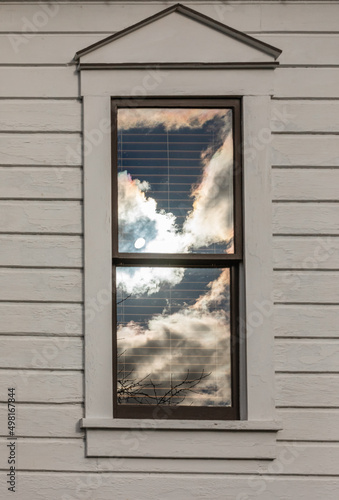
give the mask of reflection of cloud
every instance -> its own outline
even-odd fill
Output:
[[[122,267],[117,270],[117,285],[122,291],[128,295],[132,293],[138,295],[146,294],[150,295],[160,291],[160,284],[169,284],[173,286],[180,283],[184,275],[184,268],[155,267],[151,268],[147,267],[134,268],[130,267]]]
[[[142,252],[149,252],[160,253],[165,252],[174,253],[183,251],[183,242],[176,225],[176,217],[171,213],[167,213],[163,210],[157,210],[157,202],[151,197],[147,197],[145,193],[149,188],[148,182],[141,182],[137,179],[135,180],[125,171],[120,173],[118,178],[119,188],[119,198],[118,202],[119,212],[119,250],[122,252],[132,252],[136,250],[135,243],[139,238],[145,239],[145,244],[142,248]]]
[[[227,298],[229,283],[230,285],[230,274],[227,268],[223,270],[218,278],[208,284],[209,291],[205,295],[201,295],[196,302],[192,307],[195,309],[200,309],[205,310],[212,306],[220,305],[221,302]]]
[[[193,247],[208,246],[213,243],[226,242],[233,238],[233,148],[232,135],[229,134],[223,145],[212,157],[205,165],[202,178],[199,184],[192,192],[191,196],[194,198],[193,209],[186,219],[183,231],[188,235],[188,243]]]
[[[127,373],[133,370],[129,378],[140,380],[148,376],[157,387],[169,387],[171,380],[174,386],[185,378],[189,369],[189,380],[198,379],[202,372],[210,375],[199,382],[195,389],[196,393],[189,393],[186,397],[183,404],[205,405],[212,404],[226,405],[230,403],[230,387],[229,383],[230,367],[229,318],[225,308],[215,309],[228,296],[229,270],[225,268],[217,279],[208,285],[210,290],[198,299],[192,307],[185,307],[176,313],[155,315],[150,319],[146,328],[132,321],[118,329],[118,348],[124,353],[120,359],[120,369],[124,366]]]
[[[120,130],[127,130],[133,128],[141,127],[154,128],[161,125],[167,130],[178,130],[185,127],[193,129],[201,128],[207,122],[213,120],[217,117],[223,118],[225,121],[231,115],[231,111],[226,109],[198,109],[154,108],[125,108],[118,110],[118,122]]]
[[[145,239],[145,244],[139,249],[143,252],[158,253],[187,253],[190,249],[225,242],[231,245],[233,237],[233,156],[232,137],[230,133],[222,146],[209,160],[205,159],[203,174],[199,185],[193,189],[191,196],[194,198],[193,209],[189,212],[180,233],[174,214],[157,209],[157,203],[151,196],[147,197],[146,193],[150,188],[149,184],[136,179],[132,180],[131,176],[125,171],[119,173],[118,179],[119,189],[119,251],[124,252],[131,252],[136,251],[135,242],[141,238]],[[233,251],[232,246],[228,251]]]

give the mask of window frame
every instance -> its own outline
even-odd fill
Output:
[[[116,268],[120,266],[161,267],[228,268],[230,272],[230,301],[231,323],[230,327],[231,383],[232,405],[227,407],[173,406],[139,405],[130,405],[126,407],[117,404],[117,338],[116,334],[117,314],[115,291],[113,287],[112,321],[113,351],[113,414],[120,418],[155,418],[205,420],[238,420],[240,416],[239,405],[239,351],[238,328],[239,302],[239,265],[242,261],[243,236],[242,227],[242,185],[241,124],[241,99],[228,99],[197,97],[192,98],[178,98],[170,97],[137,99],[111,98],[112,150],[112,282],[115,283]],[[233,163],[233,196],[234,252],[229,254],[212,254],[196,253],[192,254],[126,253],[119,252],[118,245],[118,180],[117,176],[118,168],[118,128],[117,117],[119,108],[195,108],[232,109],[232,126],[234,158]]]
[[[244,250],[244,265],[239,265],[241,331],[240,338],[240,421],[118,419],[113,413],[112,380],[112,325],[111,302],[108,298],[112,291],[110,278],[112,262],[111,239],[111,96],[130,97],[149,74],[148,69],[128,70],[83,70],[81,72],[81,91],[83,98],[84,136],[97,138],[84,151],[84,253],[85,351],[85,416],[79,423],[86,432],[86,457],[132,458],[135,470],[144,470],[146,458],[224,458],[230,471],[238,470],[239,459],[270,460],[275,459],[277,431],[282,427],[275,417],[274,358],[274,338],[272,324],[273,301],[272,282],[272,200],[270,147],[271,97],[273,90],[273,73],[266,70],[214,70],[214,79],[203,68],[186,72],[174,71],[151,93],[153,97],[177,96],[176,83],[179,78],[185,88],[184,95],[242,99],[244,228],[246,243]],[[140,430],[146,439],[139,440],[140,446],[130,448],[127,437],[140,436]],[[131,466],[129,460],[119,462],[119,471],[129,471]],[[215,461],[206,460],[213,471],[219,470]],[[168,462],[164,460],[159,462],[160,470],[166,471]],[[168,444],[179,442],[183,444],[175,449]],[[175,461],[171,470],[181,471],[180,463],[176,468]],[[189,467],[192,472],[197,462],[193,460]],[[258,304],[262,304],[267,312],[258,310]],[[152,460],[147,466],[152,468]]]

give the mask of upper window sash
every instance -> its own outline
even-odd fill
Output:
[[[182,265],[193,262],[197,265],[202,265],[209,261],[215,265],[220,266],[241,261],[242,257],[242,202],[241,131],[241,99],[205,99],[198,98],[184,99],[165,98],[159,99],[118,99],[112,98],[112,206],[112,255],[114,265],[133,263],[132,262],[152,265],[156,262],[160,265],[166,265],[169,261],[173,264]],[[206,253],[197,251],[197,253],[167,253],[123,252],[119,251],[118,196],[118,181],[117,177],[118,167],[118,109],[131,109],[164,108],[221,109],[232,109],[233,167],[233,217],[234,239],[234,251],[230,253]]]

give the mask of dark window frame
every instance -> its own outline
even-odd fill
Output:
[[[157,98],[117,98],[111,97],[112,148],[112,275],[113,353],[113,413],[115,418],[170,419],[239,420],[239,343],[238,339],[239,313],[239,268],[243,259],[242,186],[242,149],[241,98],[208,98],[204,97],[182,98],[165,97]],[[231,108],[233,112],[233,136],[234,154],[233,177],[234,209],[234,254],[184,254],[124,253],[118,252],[118,193],[117,170],[118,145],[117,134],[117,110],[120,108]],[[231,376],[232,406],[224,407],[134,405],[117,405],[117,343],[116,330],[117,318],[116,295],[116,270],[118,266],[192,267],[197,268],[210,267],[230,269],[231,333]]]

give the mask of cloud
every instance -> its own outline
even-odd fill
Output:
[[[197,380],[202,374],[209,375],[200,381],[195,388],[195,393],[188,392],[182,404],[189,405],[225,405],[230,403],[231,396],[230,379],[230,326],[229,315],[224,307],[220,307],[229,294],[229,270],[225,268],[217,279],[208,284],[209,291],[198,298],[194,305],[184,307],[180,310],[172,314],[164,312],[150,318],[146,328],[132,321],[125,325],[120,325],[117,333],[119,350],[122,354],[119,359],[119,369],[124,369],[126,377],[130,379],[151,381],[158,388],[158,394],[163,394],[172,382],[173,386],[184,380],[188,372],[190,380]]]
[[[192,191],[191,196],[194,200],[193,207],[186,220],[183,227],[183,232],[186,237],[187,245],[191,247],[198,248],[204,246],[208,246],[213,243],[230,242],[233,238],[233,146],[232,135],[229,134],[221,147],[205,164],[202,177],[198,186]],[[227,249],[231,252],[232,248]]]
[[[132,294],[137,295],[150,295],[158,292],[162,284],[167,284],[174,286],[178,284],[182,281],[184,274],[184,268],[155,267],[121,267],[117,269],[117,285],[124,294],[128,295]]]
[[[119,251],[124,252],[176,253],[188,253],[192,248],[196,249],[216,243],[226,242],[229,252],[233,252],[233,147],[231,134],[229,134],[222,146],[209,160],[205,159],[203,171],[199,184],[192,189],[193,207],[189,212],[180,231],[174,214],[157,208],[157,203],[151,196],[147,196],[147,192],[150,188],[149,183],[134,179],[125,171],[119,173],[118,177],[119,237]],[[135,242],[141,238],[146,241],[141,248],[136,248]]]
[[[173,253],[182,252],[184,243],[178,229],[175,216],[171,213],[167,213],[163,210],[158,210],[156,201],[151,197],[147,197],[145,193],[151,188],[147,182],[141,182],[137,179],[133,180],[126,170],[119,173],[118,179],[119,237],[119,250],[122,252],[136,252],[135,242],[140,238],[145,239],[145,245],[140,249],[144,252],[159,253]]]
[[[181,128],[187,128],[194,129],[201,128],[204,124],[217,118],[221,118],[224,122],[230,119],[231,111],[227,109],[192,109],[186,108],[182,109],[178,108],[124,108],[118,110],[118,118],[119,130],[127,130],[133,128],[145,127],[150,128],[155,128],[161,125],[168,131],[175,131]]]

